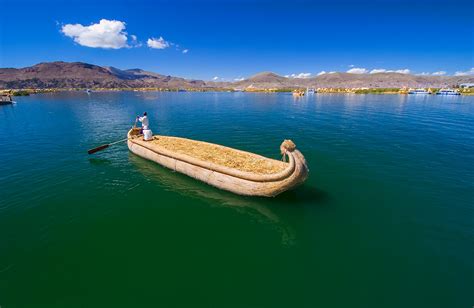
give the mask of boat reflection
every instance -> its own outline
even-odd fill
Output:
[[[253,220],[263,224],[271,224],[274,230],[280,233],[282,245],[293,245],[295,241],[295,236],[294,231],[290,226],[280,219],[280,217],[265,204],[268,200],[261,198],[239,196],[228,192],[219,190],[176,172],[174,172],[157,164],[144,159],[129,152],[129,161],[137,170],[147,178],[157,182],[167,190],[176,192],[183,195],[203,201],[213,206],[226,207],[251,217]]]

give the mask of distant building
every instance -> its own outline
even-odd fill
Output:
[[[474,88],[474,83],[464,83],[462,84],[458,85],[462,88]]]

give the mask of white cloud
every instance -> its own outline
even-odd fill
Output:
[[[403,74],[410,74],[411,71],[408,69],[399,69],[401,70],[396,70],[394,71],[393,72]],[[389,71],[391,72],[393,71],[391,71]]]
[[[184,54],[188,53],[190,51],[187,49],[185,49],[181,52]]]
[[[216,76],[212,78],[215,82],[216,81],[220,78],[217,76]]]
[[[352,68],[348,70],[347,73],[358,74],[364,74],[368,73],[368,70],[364,68]]]
[[[234,81],[242,81],[246,79],[243,77],[239,77],[241,78],[235,78]]]
[[[101,19],[98,24],[92,24],[88,26],[84,26],[80,24],[67,24],[61,27],[61,32],[66,36],[71,38],[80,45],[94,48],[117,49],[128,47],[127,40],[127,32],[125,32],[125,22],[114,20]]]
[[[372,69],[370,72],[370,74],[383,73],[387,71],[386,69]]]
[[[141,47],[142,45],[142,43],[138,41],[137,36],[135,35],[130,35],[131,42],[131,46],[134,47]]]
[[[285,75],[286,78],[300,78],[304,79],[306,78],[310,78],[312,74],[310,73],[301,73],[297,74]]]
[[[326,71],[322,71],[318,73],[317,76],[324,75],[322,74],[327,74],[327,72]]]
[[[349,67],[352,68],[356,65],[350,64]]]
[[[163,37],[160,36],[158,39],[154,38],[149,38],[147,41],[147,46],[154,49],[164,49],[169,47],[170,46],[170,42],[166,41]]]
[[[408,69],[390,70],[385,69],[381,68],[377,69],[372,69],[370,72],[370,74],[383,73],[392,73],[409,74],[410,72],[410,70]]]
[[[447,74],[447,72],[445,71],[439,71],[431,73],[429,72],[422,72],[415,75],[422,76],[431,76],[429,75],[436,76],[442,76]]]
[[[472,68],[468,71],[459,71],[455,72],[455,76],[465,76],[474,75],[474,67]]]

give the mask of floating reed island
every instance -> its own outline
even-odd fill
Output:
[[[149,141],[144,141],[138,128],[132,128],[128,133],[128,147],[131,152],[146,159],[153,161],[165,167],[184,174],[218,188],[242,195],[255,196],[275,196],[300,184],[306,180],[309,171],[304,157],[291,140],[285,140],[280,147],[281,154],[288,158],[288,162],[272,159],[255,154],[215,144],[183,138],[167,136],[155,136]]]

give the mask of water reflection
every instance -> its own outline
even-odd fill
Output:
[[[288,204],[289,202],[293,206],[298,205],[302,206],[309,203],[319,205],[323,204],[330,199],[329,194],[325,191],[317,188],[306,182],[305,184],[283,193],[274,198],[281,203]]]
[[[280,233],[282,245],[293,245],[295,242],[295,234],[293,229],[265,204],[265,199],[240,196],[214,188],[184,175],[165,168],[153,162],[146,160],[129,152],[129,162],[142,174],[147,178],[157,182],[168,190],[176,192],[185,196],[203,201],[213,206],[226,207],[249,216],[256,221],[260,223],[266,224],[270,223],[275,231]],[[287,196],[284,198],[291,198],[291,196]]]

